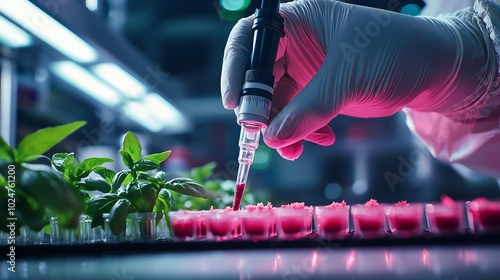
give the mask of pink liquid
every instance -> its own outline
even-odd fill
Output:
[[[435,223],[437,228],[441,230],[458,230],[460,226],[460,218],[457,216],[448,216],[436,215],[435,218]]]
[[[396,217],[392,217],[391,221],[397,230],[404,230],[402,231],[415,230],[420,229],[420,218],[416,218],[405,216],[394,216]]]
[[[235,211],[240,210],[242,198],[244,193],[245,186],[246,185],[242,183],[236,185],[236,190],[234,195],[233,206],[233,211]]]
[[[474,230],[481,231],[494,231],[496,232],[500,230],[500,202],[491,202],[483,198],[478,198],[471,202],[468,208],[468,212],[469,220],[472,225]]]
[[[318,221],[318,224],[320,224],[322,230],[326,233],[336,233],[342,231],[346,231],[347,227],[347,220],[340,217],[325,217]]]
[[[383,221],[379,220],[381,219],[362,217],[358,217],[359,229],[359,230],[363,232],[366,231],[379,231],[383,230]]]
[[[226,223],[225,221],[221,220],[211,220],[209,226],[211,231],[214,236],[222,237],[227,235],[233,231],[232,224],[233,223]]]
[[[192,219],[180,219],[178,220],[173,220],[172,222],[172,226],[175,237],[182,239],[185,239],[192,238],[194,233],[197,226],[196,224],[196,220]]]
[[[487,228],[490,227],[496,227],[500,226],[500,209],[480,209],[476,215],[479,216],[479,220],[482,226]]]
[[[269,229],[268,225],[265,223],[263,223],[257,219],[247,218],[243,219],[242,220],[242,225],[245,229],[246,230],[246,234],[253,235],[264,235],[268,233]]]
[[[302,217],[282,217],[281,223],[282,229],[285,234],[294,234],[301,233],[305,228],[304,218]]]

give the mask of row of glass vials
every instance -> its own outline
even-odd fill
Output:
[[[335,202],[327,206],[304,206],[304,203],[294,203],[276,208],[271,206],[260,205],[248,207],[244,210],[234,211],[228,208],[224,209],[212,209],[208,211],[177,211],[169,213],[173,237],[179,241],[191,241],[207,239],[217,241],[236,239],[246,239],[255,241],[276,238],[284,240],[291,240],[305,238],[314,232],[318,233],[319,237],[331,240],[342,239],[354,233],[355,237],[364,238],[379,238],[390,234],[394,236],[403,238],[420,236],[426,232],[438,235],[448,235],[463,234],[467,231],[478,233],[486,233],[495,232],[500,234],[500,202],[491,201],[480,199],[474,201],[462,202],[444,198],[441,203],[413,203],[399,202],[395,204],[379,204],[373,199],[364,204],[350,206],[343,202],[339,203]]]
[[[274,207],[270,204],[247,205],[244,210],[233,211],[229,208],[194,211],[169,211],[168,220],[163,217],[157,225],[156,213],[133,213],[129,214],[125,231],[117,235],[113,234],[109,226],[109,214],[103,214],[105,227],[91,227],[92,221],[88,215],[82,215],[77,229],[67,229],[60,226],[56,217],[51,218],[50,230],[33,231],[26,226],[21,227],[21,235],[17,237],[14,231],[8,232],[0,231],[0,244],[38,244],[49,243],[54,244],[93,243],[97,242],[114,243],[137,242],[151,242],[173,238],[178,241],[194,241],[199,240],[218,241],[241,239],[254,241],[272,239],[291,240],[305,238],[317,232],[320,238],[332,240],[341,239],[353,235],[357,238],[379,238],[389,235],[405,238],[419,236],[426,232],[439,235],[453,235],[467,232],[478,233],[500,233],[500,201],[491,201],[484,199],[477,199],[473,201],[454,201],[444,196],[440,203],[412,203],[400,202],[393,204],[380,204],[372,199],[364,204],[348,205],[344,202],[336,203],[324,206],[306,206],[302,203],[295,203]]]
[[[132,213],[128,215],[126,222],[126,230],[117,235],[112,232],[109,225],[109,213],[103,213],[104,224],[104,228],[100,226],[92,227],[92,219],[87,215],[81,215],[77,228],[65,228],[60,225],[57,217],[51,217],[49,226],[39,231],[34,231],[24,224],[19,230],[20,234],[17,236],[14,228],[9,232],[0,231],[0,244],[19,244],[23,245],[40,244],[85,244],[102,242],[107,243],[140,242],[150,242],[169,238],[170,236],[166,220],[164,217],[157,223],[156,218],[157,213]]]

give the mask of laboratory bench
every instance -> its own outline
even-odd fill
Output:
[[[291,241],[271,240],[257,242],[238,240],[219,242],[207,241],[179,242],[168,239],[149,243],[133,243],[107,244],[103,243],[60,245],[43,244],[39,245],[17,245],[15,249],[15,272],[8,271],[9,264],[7,257],[9,247],[5,245],[1,246],[3,260],[0,266],[0,279],[96,279],[119,280],[162,279],[364,279],[430,279],[451,280],[474,279],[500,279],[500,235],[479,235],[465,234],[458,236],[435,236],[425,234],[415,238],[396,238],[388,236],[376,239],[362,239],[351,236],[343,240],[328,241],[313,235],[309,238]]]

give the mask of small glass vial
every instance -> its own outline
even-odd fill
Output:
[[[132,213],[127,216],[131,219],[133,231],[133,242],[151,242],[156,240],[156,235],[157,231],[156,224],[156,217],[157,213],[151,212],[147,212],[143,213]]]
[[[311,228],[311,213],[309,207],[300,209],[288,208],[279,208],[275,209],[274,213],[275,213],[278,236],[280,239],[289,240],[299,239],[304,238],[309,236],[309,232]]]
[[[389,227],[392,233],[397,236],[404,237],[412,237],[421,235],[423,232],[424,224],[423,226],[424,208],[423,204],[419,203],[415,203],[409,204],[400,202],[394,205],[387,205],[385,209],[388,219],[389,223]]]
[[[76,238],[75,233],[76,229],[66,228],[60,227],[58,217],[51,217],[50,222],[51,229],[50,232],[50,242],[53,244],[69,244],[74,243],[76,242]]]
[[[464,210],[465,204],[458,202],[454,202],[452,203],[442,203],[426,204],[426,208],[425,208],[430,231],[436,234],[443,235],[454,235],[463,233],[465,230],[465,225]]]
[[[207,228],[207,238],[212,240],[219,241],[223,241],[232,239],[235,237],[234,233],[238,226],[238,218],[235,211],[227,209],[217,209],[204,214],[205,219]]]
[[[330,206],[319,206],[315,207],[314,212],[314,216],[318,233],[321,238],[329,240],[342,239],[346,238],[349,230],[349,207],[350,206],[346,205],[341,208],[338,208]]]
[[[171,223],[172,231],[174,239],[178,241],[191,241],[197,239],[198,229],[200,226],[201,213],[196,211],[181,210],[183,211],[171,211],[168,213]]]
[[[122,231],[120,234],[116,235],[111,231],[110,224],[110,214],[108,213],[103,213],[103,217],[105,226],[104,235],[103,241],[106,243],[121,243],[125,241],[125,231]]]
[[[91,227],[92,221],[92,219],[87,215],[81,215],[79,219],[79,223],[77,232],[78,236],[78,243],[86,244],[87,243],[92,243],[93,241],[93,232]]]
[[[370,204],[368,203],[364,205],[352,205],[352,216],[356,233],[359,237],[366,238],[380,238],[385,236],[386,232],[386,216],[384,206],[376,204]]]
[[[44,229],[41,230],[37,232],[28,227],[30,226],[24,225],[21,228],[20,244],[43,244],[45,241],[45,233]]]
[[[273,215],[271,210],[253,210],[255,211],[247,210],[239,210],[238,213],[242,231],[242,238],[247,239],[254,241],[266,240],[270,238],[270,233],[272,233],[270,229],[273,219]]]

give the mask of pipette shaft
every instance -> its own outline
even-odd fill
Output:
[[[267,126],[269,120],[274,83],[274,77],[273,73],[280,37],[284,36],[284,20],[279,13],[280,0],[262,0],[261,8],[256,10],[253,27],[254,37],[249,69],[246,71],[238,111],[238,123],[241,127],[240,139],[239,146],[240,146],[239,161],[239,169],[236,182],[237,183],[233,205],[233,210],[239,210],[250,167],[253,161],[254,155],[259,143],[261,129]]]

